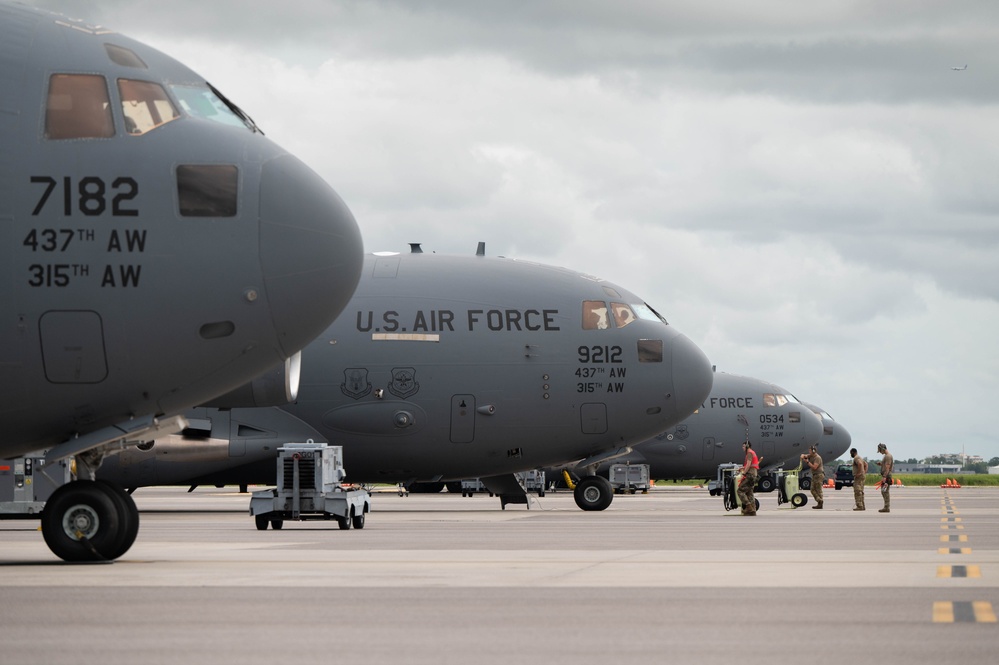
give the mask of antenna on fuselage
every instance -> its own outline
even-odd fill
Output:
[[[476,255],[477,256],[485,256],[485,242],[480,241],[477,246]]]

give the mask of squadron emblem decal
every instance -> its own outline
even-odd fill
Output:
[[[368,395],[372,390],[371,384],[368,380],[368,370],[364,368],[348,368],[344,370],[345,382],[341,384],[341,391],[346,395],[356,400]]]
[[[398,397],[404,399],[416,394],[419,390],[419,385],[415,379],[415,369],[407,367],[405,368],[393,368],[392,373],[392,381],[388,387],[389,392]]]

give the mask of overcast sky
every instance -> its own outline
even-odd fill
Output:
[[[359,221],[367,251],[406,250],[409,241],[439,253],[470,253],[484,240],[488,253],[537,261],[589,272],[634,291],[701,346],[719,370],[769,380],[826,409],[849,429],[861,453],[872,457],[883,440],[899,460],[961,450],[988,458],[999,455],[996,415],[999,385],[999,2],[909,0],[802,2],[535,1],[471,2],[456,0],[354,2],[325,0],[248,1],[244,0],[52,0],[36,3],[98,22],[151,44],[195,69],[255,118],[267,135],[308,163],[338,191]]]

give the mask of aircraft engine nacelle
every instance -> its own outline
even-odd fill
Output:
[[[203,405],[214,408],[245,408],[279,406],[286,405],[297,399],[301,372],[301,352],[298,352],[281,364],[246,384]]]

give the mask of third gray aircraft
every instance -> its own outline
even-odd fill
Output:
[[[697,411],[680,423],[635,446],[632,452],[600,465],[596,473],[607,475],[610,464],[648,464],[651,478],[661,480],[710,479],[715,477],[720,464],[743,463],[742,442],[749,440],[760,457],[761,467],[759,490],[769,491],[775,488],[772,472],[778,468],[792,469],[798,467],[800,455],[815,444],[825,462],[831,462],[846,452],[852,442],[847,430],[815,407],[799,401],[792,393],[777,385],[763,380],[718,371],[715,375],[710,395]]]

